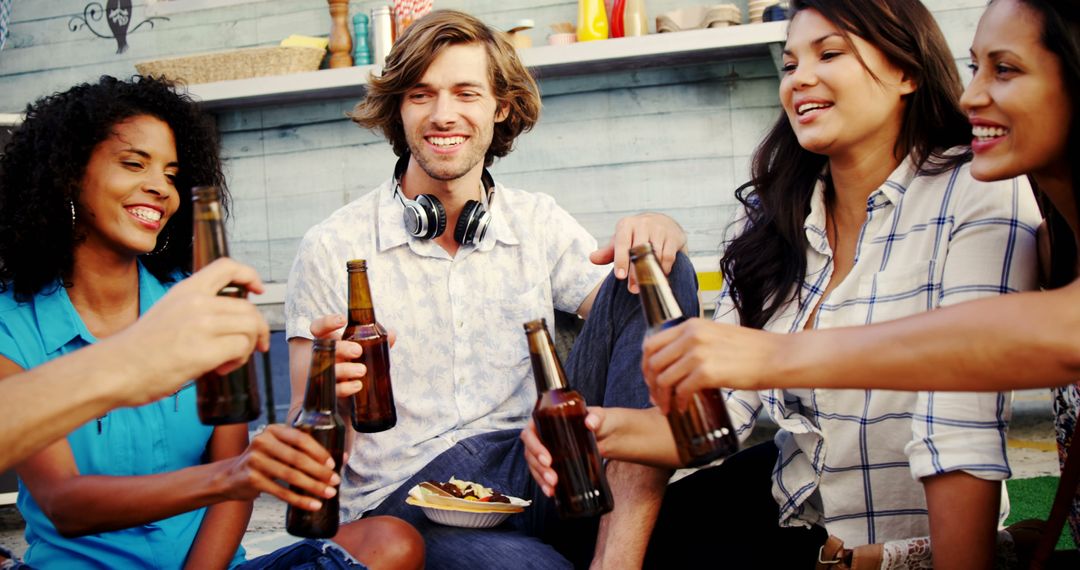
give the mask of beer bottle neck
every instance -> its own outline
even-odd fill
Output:
[[[568,387],[563,369],[554,348],[552,340],[546,328],[527,332],[527,338],[536,387],[538,395],[550,390],[563,389]]]
[[[376,320],[368,278],[366,271],[349,271],[348,304],[348,319],[350,325],[359,325],[374,324]]]
[[[633,260],[634,268],[640,291],[639,296],[645,317],[650,328],[658,327],[664,323],[684,316],[673,294],[668,281],[661,268],[653,255],[648,253]]]
[[[196,272],[220,257],[228,256],[228,251],[222,215],[219,202],[215,200],[196,200],[193,204],[194,232],[193,267]]]
[[[327,347],[316,345],[313,350],[310,371],[303,404],[303,411],[336,412],[336,379],[334,367],[335,363],[335,351],[333,346]]]

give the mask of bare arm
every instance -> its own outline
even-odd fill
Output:
[[[770,357],[777,366],[774,378],[792,386],[850,388],[858,387],[915,390],[995,391],[1043,387],[1066,384],[1080,378],[1080,281],[1057,290],[1017,294],[965,303],[908,318],[863,328],[830,330],[794,335],[789,346]]]
[[[251,501],[261,492],[268,492],[295,506],[313,510],[320,506],[318,502],[278,484],[275,479],[300,487],[313,496],[332,496],[336,479],[330,458],[319,444],[302,432],[273,424],[238,456],[166,473],[141,476],[80,475],[67,439],[61,439],[17,466],[17,472],[46,515],[62,535],[69,537],[111,531],[151,522],[224,501]]]
[[[1080,281],[1053,291],[1019,293],[974,301],[880,324],[779,334],[718,323],[690,322],[656,334],[645,341],[644,356],[654,370],[664,370],[656,378],[653,396],[664,410],[670,397],[685,398],[704,387],[724,387],[747,390],[801,388],[872,389],[958,391],[1000,391],[1063,385],[1080,378]],[[702,343],[704,336],[709,336],[710,355],[693,360],[682,358],[690,345]]]
[[[42,510],[63,536],[73,537],[122,529],[162,519],[209,505],[225,497],[226,490],[220,483],[215,465],[198,465],[169,473],[144,476],[122,477],[80,475],[67,439],[62,439],[17,466],[17,472]]]
[[[262,286],[253,268],[222,258],[175,286],[134,324],[115,336],[25,372],[11,360],[0,356],[0,401],[21,403],[7,407],[0,416],[0,469],[7,468],[94,418],[116,407],[142,404],[167,395],[192,377],[214,368],[229,369],[244,361],[254,349],[267,350],[269,342],[268,327],[256,308],[248,301],[216,296],[216,292],[230,282],[244,283],[254,291],[262,291]]]
[[[947,570],[956,568],[973,569],[989,569],[994,567],[997,523],[1000,499],[1000,482],[980,479],[963,472],[951,472],[922,479],[927,500],[934,567]]]
[[[252,511],[253,505],[251,501],[234,500],[216,503],[208,508],[199,529],[185,563],[185,568],[194,569],[223,569],[228,567],[245,533]],[[215,461],[235,457],[243,453],[248,444],[247,424],[216,427],[208,445],[210,461]]]

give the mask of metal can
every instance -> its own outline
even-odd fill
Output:
[[[380,6],[371,9],[371,24],[370,28],[371,38],[370,47],[372,55],[372,64],[379,66],[383,66],[393,44],[393,23],[389,6]]]

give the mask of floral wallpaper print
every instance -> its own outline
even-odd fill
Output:
[[[2,50],[6,42],[8,31],[8,25],[11,14],[11,8],[12,0],[0,0],[0,50]]]
[[[115,39],[117,43],[117,54],[123,53],[128,49],[127,36],[129,32],[133,32],[148,23],[152,29],[156,20],[166,20],[170,18],[158,16],[146,18],[134,26],[130,27],[133,17],[131,0],[108,0],[104,6],[99,2],[91,2],[85,6],[82,15],[72,16],[68,23],[69,31],[76,32],[85,28],[98,37],[109,39]],[[104,18],[112,35],[107,35],[95,28],[93,22],[100,22]]]

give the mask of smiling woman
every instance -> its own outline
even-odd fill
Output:
[[[101,192],[85,192],[85,183],[107,184],[87,175],[93,170],[107,168],[127,181],[125,204],[152,204],[165,215],[164,203],[171,203],[170,222],[156,229],[145,229],[138,242],[127,245],[144,255],[141,262],[157,278],[168,282],[176,270],[191,270],[191,213],[189,188],[198,183],[225,184],[218,156],[218,144],[213,123],[186,99],[175,94],[171,83],[144,77],[128,83],[107,76],[97,84],[84,84],[42,100],[27,109],[26,123],[16,131],[4,155],[0,189],[0,282],[24,300],[59,280],[69,283],[79,245],[100,234],[106,217],[123,214],[133,221],[136,217],[121,206],[111,208],[93,201]],[[143,198],[136,198],[134,178],[154,176]],[[153,165],[141,153],[156,153]],[[137,148],[154,140],[152,148]],[[170,193],[171,199],[160,199]]]
[[[56,361],[131,327],[190,270],[193,234],[191,188],[199,184],[217,185],[226,198],[213,121],[168,81],[143,76],[126,81],[105,77],[45,98],[28,107],[26,117],[0,160],[0,379]],[[41,568],[78,566],[231,568],[245,561],[241,542],[255,497],[266,491],[301,509],[314,510],[335,493],[336,476],[328,452],[311,437],[295,429],[273,424],[249,445],[246,423],[212,427],[200,423],[191,382],[169,396],[139,406],[121,407],[83,425],[16,465],[21,484],[17,505],[27,524],[27,564]],[[255,567],[287,567],[328,555],[345,567],[359,566],[351,553],[381,567],[415,567],[423,562],[423,542],[413,529],[401,521],[377,517],[342,526],[336,538],[341,546],[307,541],[270,554]],[[88,374],[78,380],[89,383],[101,378]],[[116,366],[137,366],[117,358]]]
[[[724,283],[713,323],[695,319],[645,340],[644,365],[653,398],[663,410],[672,404],[672,390],[710,378],[726,322],[782,334],[886,321],[975,298],[1034,288],[1036,281],[1035,229],[1039,218],[1034,199],[1023,179],[982,184],[969,175],[971,128],[960,108],[961,81],[947,45],[930,12],[917,0],[795,0],[784,51],[780,98],[784,111],[754,156],[751,180],[737,191],[741,214],[721,261]],[[768,412],[781,428],[774,441],[736,454],[722,465],[670,485],[653,540],[657,561],[690,543],[715,544],[715,536],[730,537],[732,549],[757,554],[782,541],[791,546],[782,553],[770,553],[773,566],[813,566],[826,539],[851,547],[894,541],[926,558],[904,560],[910,567],[991,567],[1001,480],[1010,476],[1004,441],[1010,398],[996,392],[944,394],[863,390],[729,390],[721,384],[739,438],[748,437],[760,412]],[[679,501],[701,511],[706,489],[747,486],[738,506],[719,504],[715,508],[755,514],[698,536],[677,521],[685,519]],[[932,537],[932,556],[925,535]]]

